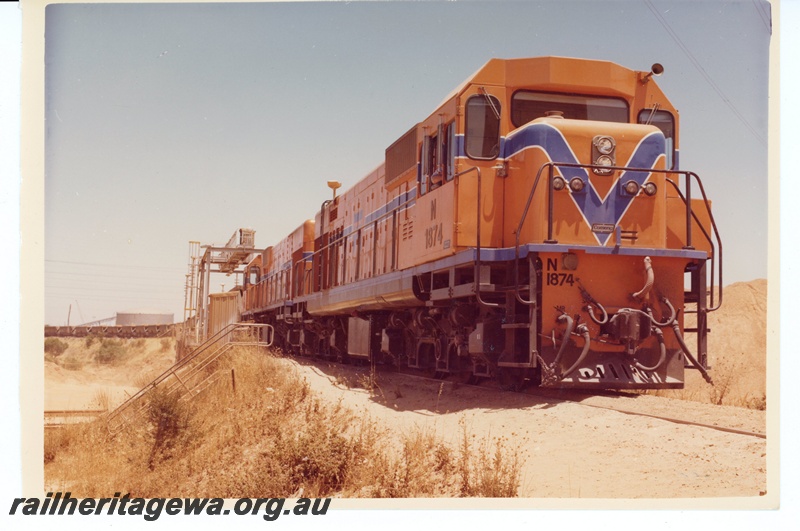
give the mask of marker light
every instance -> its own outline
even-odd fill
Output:
[[[578,177],[574,177],[576,178],[571,179],[569,183],[570,187],[573,192],[579,192],[583,191],[584,187],[584,181]]]
[[[553,178],[552,185],[554,190],[559,191],[564,189],[566,185],[565,181],[562,177],[558,176],[557,176]]]
[[[573,271],[577,269],[578,265],[578,256],[574,253],[562,253],[562,263],[563,269],[567,270],[571,270]]]
[[[631,180],[626,183],[625,182],[624,188],[627,193],[631,195],[635,195],[638,193],[639,189],[639,185],[635,181]]]
[[[654,196],[657,192],[657,188],[656,184],[652,182],[647,182],[643,187],[643,189],[646,195],[650,196]]]

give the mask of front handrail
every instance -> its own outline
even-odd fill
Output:
[[[533,184],[532,188],[525,205],[522,216],[517,228],[515,235],[515,255],[514,276],[515,286],[519,287],[519,258],[520,236],[525,218],[526,218],[543,170],[546,166],[550,166],[550,178],[551,184],[553,179],[552,172],[552,164],[545,164],[540,167]],[[515,289],[515,296],[518,301],[525,305],[534,305],[536,300],[527,300],[522,298],[518,289]]]
[[[711,296],[709,312],[718,310],[722,303],[723,280],[722,273],[722,244],[717,225],[709,204],[702,182],[696,172],[650,168],[638,168],[615,166],[604,166],[550,161],[545,163],[539,168],[516,231],[515,242],[515,255],[514,274],[515,284],[519,287],[519,264],[520,234],[544,169],[548,168],[549,185],[548,190],[548,217],[547,238],[544,243],[554,244],[558,243],[553,237],[554,197],[554,186],[555,168],[600,169],[614,171],[624,171],[648,173],[662,173],[666,175],[683,175],[686,188],[686,195],[682,194],[678,185],[669,178],[664,179],[675,187],[686,208],[686,244],[685,249],[692,249],[692,224],[690,220],[694,219],[711,247],[711,282],[710,288]],[[714,296],[714,274],[716,258],[715,246],[710,236],[700,222],[691,205],[691,187],[692,179],[697,183],[704,202],[719,250],[718,282],[719,290],[719,299],[716,306]],[[527,305],[532,305],[535,301],[523,299],[516,289],[515,294],[518,301]]]
[[[723,297],[722,256],[722,244],[714,218],[708,206],[708,202],[702,185],[697,175],[692,173],[697,180],[699,186],[707,209],[719,250],[719,268],[718,272],[719,290],[719,299],[717,304],[714,303],[714,286],[715,256],[716,248],[710,236],[703,226],[699,219],[689,205],[689,200],[681,191],[678,184],[668,178],[665,180],[674,187],[680,198],[687,206],[687,210],[691,211],[692,218],[696,221],[699,228],[710,245],[712,258],[711,263],[711,272],[710,301],[711,307],[705,310],[709,312],[718,310],[721,306]]]

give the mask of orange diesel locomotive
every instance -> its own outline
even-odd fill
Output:
[[[706,314],[720,307],[721,291],[715,296],[714,283],[722,284],[720,240],[701,181],[694,173],[678,170],[678,114],[652,78],[663,70],[657,63],[650,72],[633,71],[609,62],[555,57],[491,60],[447,97],[437,109],[386,149],[384,163],[341,195],[323,203],[319,212],[285,239],[250,262],[245,283],[245,319],[274,324],[278,343],[291,350],[339,360],[356,359],[408,367],[471,381],[492,376],[511,389],[531,384],[547,387],[600,388],[682,388],[685,368],[696,368],[710,381],[706,368]],[[685,313],[696,313],[696,357],[683,340]]]

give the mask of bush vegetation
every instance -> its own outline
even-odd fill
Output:
[[[172,345],[172,341],[170,339],[166,338],[162,338],[160,342],[160,351],[162,352],[166,352],[170,349]]]
[[[104,338],[100,340],[100,346],[95,355],[95,360],[101,364],[110,364],[114,365],[122,362],[127,353],[127,349],[123,341],[119,339],[108,339]]]
[[[69,346],[67,342],[62,341],[57,338],[53,337],[45,338],[44,345],[44,349],[45,353],[55,357],[59,356],[65,352]]]
[[[177,396],[156,392],[149,395],[148,413],[112,437],[101,420],[56,434],[46,433],[46,480],[48,484],[69,483],[73,496],[102,497],[123,485],[134,496],[154,497],[175,496],[212,497],[401,497],[516,496],[520,482],[521,461],[516,450],[506,447],[501,439],[474,440],[462,424],[463,436],[452,448],[427,431],[415,430],[398,439],[373,420],[356,414],[339,403],[327,404],[313,396],[306,381],[270,355],[243,349],[230,354],[215,383],[191,400],[178,400]],[[231,366],[235,372],[235,390],[229,375]]]
[[[84,341],[86,349],[93,347],[92,346],[97,340],[102,338],[103,337],[102,333],[93,333],[88,335],[87,335]]]
[[[767,398],[765,392],[755,393],[750,391],[745,376],[725,362],[714,366],[710,372],[713,381],[713,385],[706,382],[697,371],[690,369],[686,371],[686,380],[684,389],[670,390],[645,390],[640,393],[676,399],[717,405],[739,407],[764,411],[767,406]]]

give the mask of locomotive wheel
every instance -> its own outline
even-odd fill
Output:
[[[454,374],[457,382],[462,383],[466,385],[476,385],[478,382],[478,377],[476,377],[471,369],[467,369]]]
[[[523,369],[519,369],[503,367],[498,367],[495,372],[498,383],[501,389],[509,391],[520,392],[525,388],[525,372]]]
[[[338,349],[336,349],[336,360],[337,362],[345,365],[349,365],[350,364],[350,360],[349,356],[345,352]]]

